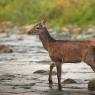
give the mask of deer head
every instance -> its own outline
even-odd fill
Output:
[[[43,32],[43,30],[45,27],[46,20],[45,19],[41,21],[37,24],[31,29],[28,31],[28,34],[31,34],[38,35]]]

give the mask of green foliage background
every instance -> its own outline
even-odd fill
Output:
[[[68,3],[65,3],[63,2],[67,0],[61,0],[0,0],[0,21],[11,21],[15,23],[16,24],[27,24],[34,23],[40,20],[44,17],[45,17],[49,20],[48,21],[51,26],[60,26],[68,24],[77,24],[83,26],[88,25],[90,24],[95,25],[95,0],[68,0],[69,4],[68,6]],[[73,1],[75,2],[70,2]]]

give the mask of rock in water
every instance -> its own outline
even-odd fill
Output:
[[[47,75],[49,74],[49,71],[45,70],[38,70],[32,73],[36,74]],[[56,75],[56,71],[54,71],[53,70],[52,75]]]
[[[0,53],[12,53],[14,51],[12,49],[7,46],[3,45],[0,45]]]
[[[75,80],[71,79],[67,79],[63,81],[63,84],[68,84],[77,83]]]
[[[95,80],[90,80],[92,81],[89,81],[88,85],[88,89],[91,90],[95,90]]]
[[[42,70],[38,70],[33,73],[38,74],[46,73],[48,71]]]

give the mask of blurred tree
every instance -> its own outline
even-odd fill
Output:
[[[51,25],[55,25],[72,24],[77,24],[81,25],[94,24],[95,26],[95,19],[94,21],[95,13],[95,0],[0,0],[0,21],[10,20],[11,21],[15,23],[22,24],[30,23],[34,23],[38,21],[39,21],[41,18],[46,17],[51,21],[49,21]]]

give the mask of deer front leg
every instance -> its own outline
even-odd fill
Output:
[[[52,87],[52,71],[55,66],[55,64],[53,62],[50,66],[49,76],[48,80],[49,82],[49,86]]]
[[[62,64],[60,63],[56,63],[57,73],[58,85],[58,89],[61,90],[62,89],[61,84],[61,68]]]

